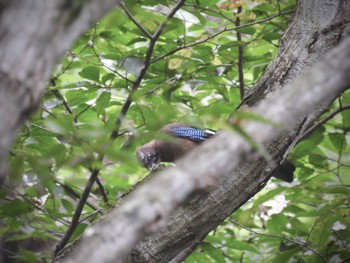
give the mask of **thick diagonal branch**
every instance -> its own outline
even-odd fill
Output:
[[[215,138],[189,154],[187,158],[180,160],[177,166],[166,170],[157,175],[134,191],[113,211],[102,221],[89,228],[74,253],[63,262],[121,262],[131,248],[148,233],[152,232],[165,224],[172,211],[196,191],[206,189],[215,182],[219,180],[225,180],[225,176],[245,162],[253,151],[251,145],[238,135],[223,131]],[[252,136],[256,142],[263,144],[279,136],[285,131],[294,127],[302,117],[315,110],[319,103],[336,96],[347,88],[350,82],[350,76],[348,72],[350,68],[350,38],[347,38],[318,64],[282,89],[277,91],[252,110],[253,112],[276,123],[280,124],[281,129],[263,122],[257,123],[249,122],[242,124],[242,128]],[[230,174],[237,188],[242,190],[230,193],[237,198],[237,202],[243,202],[253,193],[253,189],[259,188],[261,182],[268,178],[268,173],[257,178],[251,178],[237,174]],[[302,93],[302,98],[298,95]],[[230,156],[235,156],[234,160]]]

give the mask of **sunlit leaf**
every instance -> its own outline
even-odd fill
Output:
[[[97,113],[98,115],[106,109],[109,105],[109,104],[111,97],[111,93],[109,92],[104,92],[100,94],[96,101],[96,107]]]
[[[88,66],[90,67],[83,68],[81,72],[79,72],[79,75],[84,78],[87,79],[89,79],[97,82],[99,81],[100,73],[100,69],[96,67],[92,66]]]

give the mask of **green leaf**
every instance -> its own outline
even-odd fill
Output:
[[[48,156],[53,156],[53,157],[55,160],[57,167],[59,167],[65,163],[67,156],[67,150],[65,146],[61,144],[56,144],[54,145],[50,145],[50,149],[47,153]]]
[[[31,204],[25,201],[23,201],[19,199],[14,199],[14,200],[1,204],[0,209],[0,214],[2,218],[5,217],[10,217],[21,216],[29,213],[34,210],[34,206]]]
[[[298,218],[293,218],[290,222],[294,231],[295,235],[300,236],[307,235],[308,231],[309,232],[311,225],[306,224],[305,222],[301,222]]]
[[[281,193],[286,189],[282,187],[278,187],[278,188],[271,190],[259,197],[254,201],[254,206],[257,207],[262,203],[263,203],[271,199],[277,195]]]
[[[10,170],[9,174],[11,174],[11,179],[14,180],[20,180],[20,179],[24,172],[24,161],[21,157],[17,156],[18,157],[12,158],[10,159],[10,163],[9,172]]]
[[[14,235],[13,235],[9,238],[5,239],[8,241],[16,241],[29,239],[31,236],[31,234],[16,234]]]
[[[109,104],[111,97],[111,93],[109,92],[102,92],[99,96],[96,101],[96,110],[98,115],[99,115],[106,110],[105,109],[109,106]]]
[[[323,154],[310,153],[308,157],[308,159],[310,163],[319,167],[324,167],[326,168],[328,163],[327,161],[327,157],[322,153]]]
[[[106,53],[108,54],[104,54],[103,56],[106,60],[107,59],[118,61],[120,60],[122,56],[120,55],[122,54],[116,53]]]
[[[81,235],[88,226],[88,224],[83,223],[79,223],[77,227],[75,229],[71,237],[70,238],[70,242],[73,241]]]
[[[269,230],[270,231],[276,233],[282,233],[283,231],[286,227],[289,222],[288,218],[285,215],[281,214],[273,214],[267,223],[267,227]]]
[[[105,74],[102,78],[102,82],[105,83],[107,83],[107,81],[111,81],[115,79],[115,74],[109,73],[110,74]]]
[[[21,256],[17,256],[17,258],[21,261],[19,262],[34,263],[38,262],[38,259],[36,255],[33,251],[27,250],[21,250],[20,252]]]
[[[265,3],[261,3],[263,4],[260,4],[254,7],[253,10],[255,12],[259,11],[268,12],[274,12],[274,6],[270,4]]]
[[[62,199],[61,201],[63,206],[67,211],[68,212],[74,212],[76,208],[71,202],[65,199]]]
[[[350,125],[350,111],[349,109],[341,112],[342,121],[345,127],[349,127]]]
[[[311,135],[309,137],[298,144],[293,152],[293,154],[296,158],[300,158],[309,154],[314,150],[316,146],[317,146],[323,141],[324,135],[325,130],[324,127],[321,127],[318,129]]]
[[[348,166],[341,166],[339,170],[339,175],[341,179],[343,184],[346,185],[350,185],[350,175],[349,177],[350,171],[350,167]]]
[[[252,35],[256,32],[255,28],[251,27],[246,27],[242,28],[236,29],[236,31],[244,34]]]
[[[342,150],[340,149],[345,149],[347,145],[347,141],[344,133],[329,133],[328,135],[331,142],[335,148],[335,149]]]
[[[269,262],[273,263],[290,262],[293,257],[293,256],[297,256],[299,251],[300,251],[300,248],[295,248],[291,250],[287,250],[278,254],[279,255],[275,256],[273,260]]]
[[[100,69],[96,67],[92,66],[90,66],[83,68],[79,73],[80,76],[86,79],[92,80],[98,82],[99,82],[100,73]]]
[[[205,242],[204,241],[201,245],[209,255],[211,258],[215,260],[215,262],[222,263],[226,263],[226,261],[221,250],[217,248],[216,248],[210,244]]]
[[[271,42],[271,41],[280,39],[281,36],[282,35],[276,32],[266,32],[263,37],[263,39],[267,40],[265,41]]]
[[[248,251],[254,253],[258,253],[257,249],[249,243],[237,240],[230,239],[232,240],[228,240],[225,244],[225,246],[230,248],[242,251]]]
[[[97,96],[97,90],[91,86],[86,86],[88,87],[76,89],[67,91],[65,94],[66,99],[68,104],[70,107],[79,105],[83,105],[86,106],[86,103],[91,100],[95,99]]]
[[[130,45],[141,42],[146,42],[147,40],[147,39],[143,37],[138,37],[140,38],[135,38],[128,42],[127,45]]]

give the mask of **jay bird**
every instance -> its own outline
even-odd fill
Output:
[[[216,130],[206,129],[201,129],[190,126],[183,123],[173,123],[166,125],[160,130],[160,135],[167,136],[170,138],[159,138],[151,141],[136,149],[136,156],[141,165],[150,170],[154,170],[162,162],[173,162],[183,156],[190,151],[216,134]],[[293,182],[293,174],[295,167],[291,162],[287,161],[277,168],[271,175],[275,177],[287,182]]]

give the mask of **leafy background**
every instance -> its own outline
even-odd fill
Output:
[[[12,258],[24,262],[49,262],[55,245],[66,232],[90,174],[95,170],[99,171],[100,186],[94,186],[70,241],[76,238],[120,197],[148,173],[138,165],[135,156],[135,148],[152,139],[160,127],[172,121],[183,121],[220,130],[240,103],[239,66],[243,62],[244,86],[246,92],[256,82],[268,64],[277,53],[281,38],[296,3],[290,0],[270,1],[232,1],[204,0],[188,1],[167,24],[155,43],[154,49],[150,52],[148,35],[155,33],[175,3],[174,1],[134,0],[126,1],[123,7],[114,9],[77,41],[62,59],[52,77],[39,109],[24,126],[11,152],[11,181],[0,193],[0,216],[2,220],[0,233],[6,244],[5,248]],[[350,214],[349,210],[350,160],[349,138],[350,114],[349,109],[350,95],[347,91],[332,106],[333,117],[326,122],[322,121],[329,113],[322,117],[317,128],[294,149],[290,158],[297,167],[295,180],[291,185],[272,178],[266,188],[236,212],[206,238],[185,262],[344,262],[350,258]],[[150,55],[150,63],[140,83],[140,73],[145,64],[146,54]],[[131,103],[125,115],[121,113],[128,99]],[[244,27],[234,31],[237,18]],[[239,46],[243,51],[243,61],[239,60]]]

